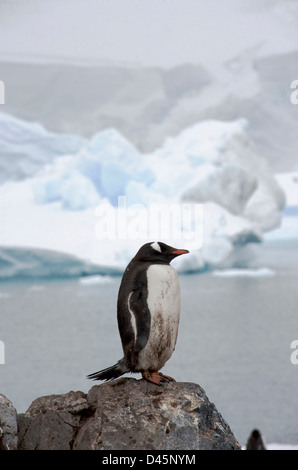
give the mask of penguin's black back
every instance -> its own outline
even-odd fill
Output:
[[[149,261],[140,262],[134,258],[127,267],[123,275],[118,294],[117,307],[117,315],[119,332],[121,339],[124,355],[125,362],[132,372],[137,364],[137,355],[140,350],[145,347],[149,337],[151,318],[147,303],[148,292],[147,275],[147,270],[152,263]],[[135,332],[132,325],[132,313],[135,317],[137,335],[135,338]],[[131,312],[137,312],[136,316]]]

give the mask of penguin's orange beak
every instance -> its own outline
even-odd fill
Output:
[[[173,250],[172,253],[173,254],[180,255],[189,253],[189,251],[188,250],[180,249],[175,249],[177,250]]]

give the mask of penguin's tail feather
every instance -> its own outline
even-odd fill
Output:
[[[125,364],[124,357],[120,360],[114,365],[102,370],[88,375],[87,378],[95,380],[103,380],[108,381],[117,378],[130,371],[129,370],[128,368]]]

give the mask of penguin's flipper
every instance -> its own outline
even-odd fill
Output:
[[[131,293],[129,300],[129,310],[131,314],[134,318],[134,321],[132,320],[135,326],[134,330],[135,336],[134,348],[134,352],[138,352],[142,350],[146,345],[149,337],[150,330],[151,318],[147,302],[147,286],[141,289],[135,290]]]

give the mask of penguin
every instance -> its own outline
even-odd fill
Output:
[[[246,450],[266,450],[266,446],[263,438],[261,433],[258,429],[254,429],[251,433],[247,442],[246,446]]]
[[[143,245],[125,269],[119,289],[117,303],[117,313],[118,327],[124,355],[116,364],[103,370],[88,375],[88,379],[110,381],[128,372],[140,372],[143,378],[157,385],[161,385],[165,382],[176,381],[171,377],[158,372],[170,358],[175,348],[177,338],[180,315],[180,287],[177,272],[169,263],[176,257],[190,252],[184,249],[177,249],[162,242],[151,242]]]

